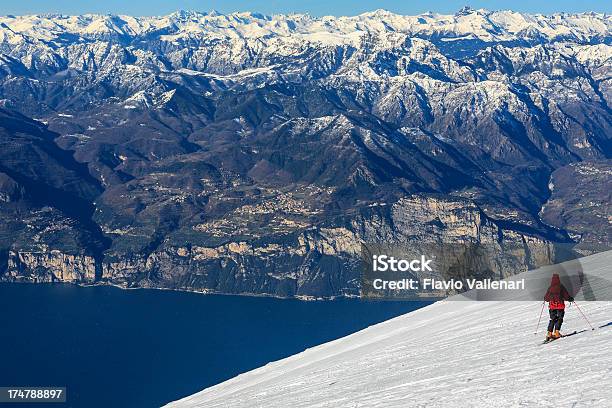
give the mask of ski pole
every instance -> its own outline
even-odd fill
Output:
[[[545,301],[543,301],[541,310],[537,325],[536,330],[534,333],[534,335],[538,333],[537,332],[539,328],[540,323],[544,308],[545,304]]]
[[[576,302],[575,301],[573,302],[576,307],[582,315],[586,322],[588,323],[592,330],[595,330],[591,323],[590,322],[580,308]]]

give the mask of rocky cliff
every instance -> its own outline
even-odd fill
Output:
[[[78,255],[68,255],[56,250],[45,252],[10,251],[8,255],[8,266],[4,280],[46,282],[110,283],[128,287],[157,287],[223,293],[250,293],[280,296],[323,297],[358,294],[361,269],[361,243],[440,243],[475,242],[496,247],[501,258],[504,246],[525,249],[522,270],[554,261],[554,248],[549,241],[504,228],[488,217],[474,204],[466,200],[447,199],[438,197],[410,196],[389,205],[383,203],[370,206],[357,216],[344,219],[335,225],[302,227],[281,236],[271,235],[251,242],[241,241],[214,246],[185,245],[180,247],[169,243],[144,256],[133,255],[97,263],[93,257]],[[102,272],[97,276],[97,268]]]

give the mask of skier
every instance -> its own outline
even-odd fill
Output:
[[[561,282],[558,274],[553,274],[550,285],[543,300],[549,303],[549,310],[550,318],[546,340],[551,340],[561,338],[560,330],[563,320],[565,308],[565,300],[573,302],[573,298]]]

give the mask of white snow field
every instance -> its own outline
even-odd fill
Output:
[[[575,306],[571,305],[567,310],[562,332],[568,333],[577,330],[578,334],[547,344],[541,344],[545,336],[546,310],[538,333],[534,333],[542,303],[537,301],[486,302],[446,300],[368,328],[346,337],[319,346],[244,374],[168,405],[168,407],[272,407],[287,408],[310,407],[545,407],[612,407],[612,301],[577,302],[596,329],[592,331]],[[603,277],[609,281],[612,275],[612,251],[583,258],[583,268],[590,278]],[[610,289],[601,287],[603,280],[593,278],[595,292]]]

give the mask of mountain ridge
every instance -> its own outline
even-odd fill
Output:
[[[128,15],[100,14],[67,15],[57,14],[35,14],[23,16],[1,16],[3,27],[10,28],[15,32],[24,31],[36,19],[40,25],[50,20],[56,24],[47,27],[59,29],[63,32],[79,32],[85,35],[104,32],[132,36],[144,35],[160,30],[171,29],[195,32],[204,28],[217,32],[229,27],[236,28],[242,25],[255,24],[259,29],[264,28],[279,35],[285,33],[327,31],[344,32],[363,29],[367,31],[395,31],[417,34],[420,30],[445,33],[447,37],[466,32],[477,37],[484,33],[473,29],[477,27],[484,28],[488,34],[509,34],[528,35],[528,28],[544,33],[554,33],[556,27],[561,27],[566,34],[574,29],[573,34],[580,33],[586,38],[589,33],[593,35],[605,35],[610,26],[610,17],[605,13],[586,12],[582,13],[528,14],[509,10],[491,11],[484,9],[475,10],[467,7],[454,14],[425,13],[413,16],[394,13],[383,9],[367,12],[354,16],[330,16],[314,17],[307,14],[282,14],[266,15],[254,12],[212,13],[193,11],[178,11],[165,16],[133,17]],[[262,32],[250,31],[245,28],[241,33],[259,36]],[[490,36],[499,40],[503,37]],[[454,33],[449,27],[456,29]],[[385,23],[379,22],[384,18]]]

